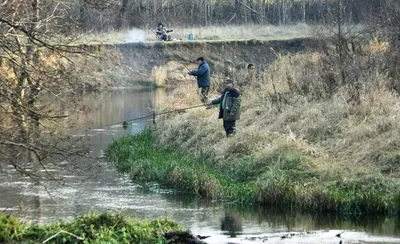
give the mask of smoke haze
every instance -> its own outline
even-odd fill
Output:
[[[126,42],[141,42],[146,41],[146,32],[140,29],[135,28],[128,31],[125,41]]]

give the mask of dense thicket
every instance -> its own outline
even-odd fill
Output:
[[[264,24],[283,25],[299,23],[318,24],[329,22],[339,7],[344,13],[346,23],[378,24],[382,26],[399,26],[400,1],[394,0],[217,0],[195,0],[191,1],[183,0],[115,0],[108,1],[104,0],[69,0],[61,2],[45,0],[39,1],[19,1],[1,0],[0,4],[3,14],[9,15],[13,12],[29,12],[30,7],[23,7],[28,4],[34,6],[34,2],[38,2],[41,7],[40,12],[42,17],[51,15],[53,19],[47,19],[46,24],[50,24],[54,27],[53,31],[69,33],[79,31],[94,31],[117,30],[121,28],[141,27],[153,27],[160,21],[165,23],[169,26],[193,26],[237,24]]]
[[[379,17],[386,21],[390,17],[394,8],[399,6],[399,1],[393,0],[217,0],[195,0],[191,1],[183,0],[121,0],[105,1],[83,0],[72,0],[69,6],[70,19],[76,22],[83,29],[99,29],[110,28],[154,26],[159,20],[172,25],[186,26],[199,25],[242,24],[270,24],[283,25],[301,22],[310,23],[321,23],[327,19],[333,9],[337,8],[338,4],[343,8],[346,13],[347,21],[353,23],[363,23],[367,21],[372,21]]]

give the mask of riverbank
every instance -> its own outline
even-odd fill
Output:
[[[192,240],[192,243],[203,243],[199,239],[188,232],[184,232],[181,226],[169,219],[146,220],[140,221],[128,218],[118,214],[98,214],[89,213],[89,214],[79,216],[69,223],[61,222],[57,224],[37,225],[31,225],[9,216],[0,214],[0,242],[3,243],[172,243],[187,243]]]
[[[70,46],[72,53],[59,58],[56,54],[43,54],[40,58],[46,67],[55,68],[59,70],[68,70],[73,86],[69,90],[78,93],[89,91],[95,91],[112,90],[119,87],[140,89],[144,88],[167,87],[174,87],[195,82],[194,77],[187,75],[188,69],[196,69],[195,59],[199,56],[205,56],[214,73],[212,79],[214,83],[219,83],[222,76],[233,75],[247,70],[247,66],[251,63],[260,70],[265,70],[265,66],[276,59],[276,53],[287,53],[306,52],[308,47],[314,47],[318,41],[310,37],[290,38],[279,37],[270,39],[215,40],[156,42],[132,42],[88,44],[75,44]],[[0,64],[0,70],[7,74],[13,76],[7,62]]]
[[[356,90],[346,85],[333,91],[326,90],[325,75],[320,53],[287,55],[279,57],[259,79],[250,84],[239,87],[243,92],[242,119],[238,121],[238,134],[231,138],[225,138],[221,123],[217,119],[218,109],[206,110],[202,108],[181,113],[159,117],[157,127],[138,135],[117,140],[108,147],[108,157],[121,172],[128,173],[134,181],[159,183],[161,187],[171,188],[186,194],[194,194],[200,197],[224,201],[265,206],[276,206],[307,211],[331,212],[343,214],[397,214],[400,209],[400,171],[398,161],[400,129],[399,118],[400,100],[398,94],[390,89],[391,80],[377,69],[375,74],[361,73],[359,77],[363,85],[357,89],[358,98],[354,98]],[[198,98],[194,92],[195,87],[181,88],[175,90],[161,111],[173,110],[198,104]],[[219,93],[215,91],[213,97]]]
[[[113,142],[108,149],[108,159],[116,164],[117,169],[121,172],[128,173],[134,182],[145,183],[156,182],[163,188],[174,189],[176,194],[188,194],[208,199],[244,205],[253,205],[274,206],[284,208],[292,208],[305,211],[332,212],[346,215],[350,214],[395,213],[399,211],[397,203],[399,197],[395,192],[398,183],[393,179],[385,179],[371,175],[366,175],[361,178],[343,179],[338,171],[322,172],[315,168],[315,160],[296,149],[282,148],[273,151],[261,157],[254,155],[222,162],[214,159],[208,154],[203,152],[197,155],[183,153],[179,148],[163,147],[159,148],[153,131],[147,130],[135,136],[123,138]],[[328,181],[326,177],[331,174]]]
[[[212,69],[213,74],[212,81],[218,84],[220,77],[227,75],[231,76],[247,70],[247,66],[251,63],[260,70],[265,70],[267,65],[275,60],[277,52],[282,54],[287,53],[307,52],[307,48],[313,48],[317,45],[318,40],[311,38],[270,39],[258,39],[232,40],[207,40],[185,41],[157,42],[107,43],[84,45],[78,45],[83,49],[94,53],[99,59],[91,59],[82,68],[88,68],[94,71],[87,79],[93,83],[106,87],[119,86],[127,87],[131,86],[176,87],[183,84],[194,83],[195,79],[187,74],[189,69],[197,68],[195,61],[198,56],[204,56]]]

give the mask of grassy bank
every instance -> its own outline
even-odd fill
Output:
[[[47,225],[31,225],[20,221],[12,217],[0,214],[0,243],[97,243],[167,243],[168,240],[164,237],[165,233],[183,230],[180,226],[168,219],[163,219],[148,221],[139,221],[125,218],[120,215],[100,214],[102,215],[89,214],[76,217],[74,221],[69,223],[63,223]]]
[[[396,190],[397,182],[377,176],[367,176],[356,179],[343,180],[339,174],[328,176],[319,171],[315,167],[315,162],[310,156],[304,155],[301,151],[288,148],[281,148],[262,155],[254,155],[230,160],[229,164],[221,164],[204,152],[197,155],[184,153],[176,148],[158,146],[154,134],[150,130],[146,130],[135,136],[122,138],[115,141],[109,146],[107,151],[108,159],[114,162],[118,170],[129,174],[134,181],[142,183],[157,182],[162,187],[175,190],[181,194],[190,194],[205,198],[240,204],[256,204],[295,208],[303,210],[336,212],[344,214],[365,213],[393,213],[399,210],[399,206],[395,204],[399,199],[399,194]]]
[[[110,161],[114,162],[119,171],[129,173],[132,179],[140,183],[157,182],[163,187],[171,189],[175,189],[178,193],[195,195],[211,199],[218,199],[243,203],[255,203],[254,186],[254,182],[248,181],[239,182],[220,171],[213,162],[210,162],[206,154],[195,156],[188,154],[179,154],[174,148],[161,148],[156,145],[155,138],[150,130],[146,130],[139,134],[131,137],[124,137],[113,142],[107,149],[107,156]]]
[[[218,109],[207,110],[200,108],[173,115],[169,114],[159,118],[157,126],[150,132],[146,131],[139,135],[115,141],[108,149],[108,157],[123,172],[130,174],[134,180],[142,182],[157,182],[163,187],[172,188],[182,192],[230,202],[288,207],[308,211],[327,211],[345,214],[376,213],[398,213],[400,209],[400,113],[400,97],[393,89],[395,80],[380,66],[389,50],[380,48],[385,43],[371,42],[363,45],[363,54],[353,56],[349,62],[348,70],[335,66],[335,62],[328,62],[330,57],[320,53],[277,54],[277,58],[257,79],[249,79],[248,73],[238,73],[235,78],[243,92],[242,117],[237,124],[239,133],[232,138],[225,138],[221,122],[217,120]],[[199,101],[194,88],[181,86],[173,91],[162,111],[196,105]],[[341,73],[347,75],[347,84],[341,84]],[[216,90],[212,96],[219,96]]]

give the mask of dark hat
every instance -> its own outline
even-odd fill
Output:
[[[200,61],[199,60],[203,62],[204,62],[204,58],[200,56],[200,57],[197,58],[196,61]]]
[[[226,82],[224,83],[232,83],[233,84],[234,83],[233,79],[228,79],[224,81]]]

